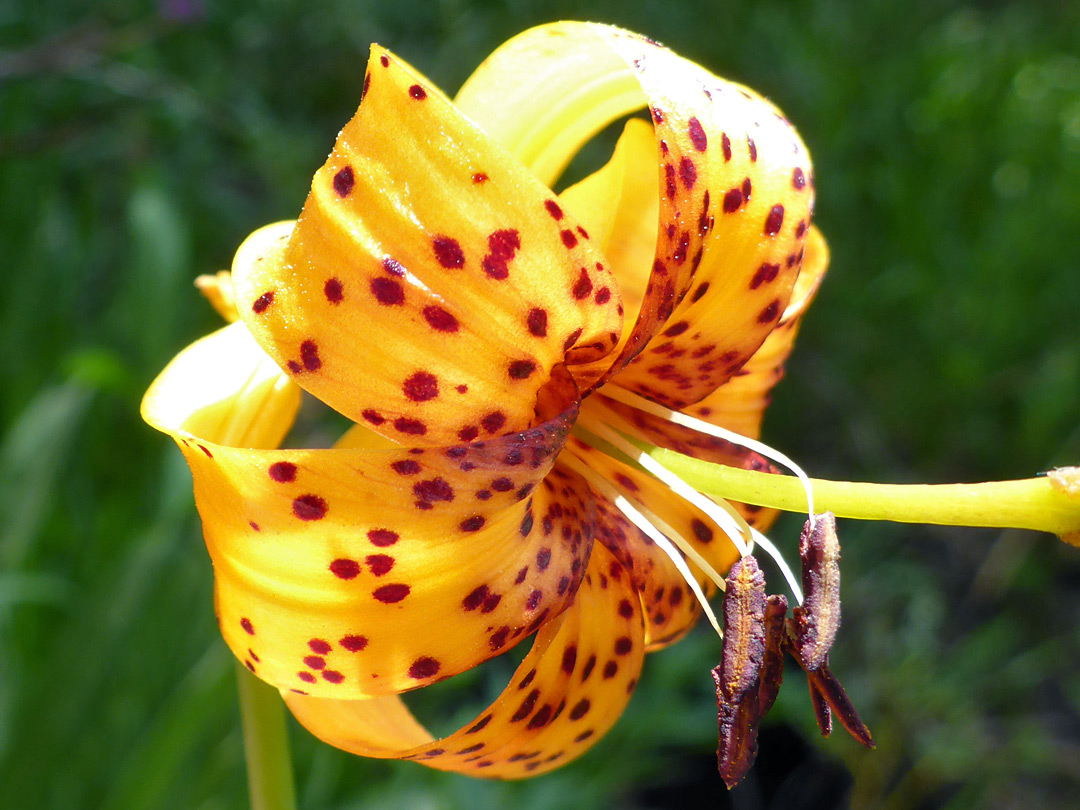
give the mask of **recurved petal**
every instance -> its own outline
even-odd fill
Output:
[[[621,384],[670,407],[680,407],[701,399],[731,376],[762,343],[788,303],[812,207],[811,162],[799,137],[775,107],[745,87],[722,80],[649,40],[612,27],[582,23],[558,23],[529,30],[498,49],[461,90],[457,103],[489,133],[550,181],[576,147],[602,126],[633,107],[632,79],[650,110],[654,126],[659,203],[655,253],[638,318],[617,360],[605,364],[612,374],[636,357],[638,362],[616,375]],[[638,357],[652,339],[649,353]]]
[[[193,343],[174,358],[153,382],[144,397],[141,407],[142,418],[152,426],[172,436],[187,454],[208,455],[207,443],[253,448],[272,448],[278,445],[290,428],[300,401],[300,391],[258,346],[242,323],[233,323]]]
[[[620,565],[603,547],[596,547],[572,607],[540,628],[532,648],[499,698],[477,718],[446,738],[435,740],[418,725],[398,698],[391,696],[364,701],[345,701],[284,694],[289,709],[309,731],[332,745],[363,756],[411,759],[433,768],[489,778],[520,778],[551,770],[582,754],[608,730],[624,709],[639,673],[644,652],[641,613],[623,586],[628,576],[610,577],[610,571]]]
[[[576,413],[576,387],[564,370],[539,394],[538,426],[492,440],[441,448],[383,449],[353,446],[334,450],[251,449],[277,445],[295,408],[297,391],[237,322],[184,351],[151,387],[143,407],[148,422],[175,436],[190,467],[207,547],[214,565],[217,614],[223,636],[235,654],[262,678],[281,687],[350,698],[405,690],[455,674],[503,650],[567,607],[581,578],[592,540],[593,513],[586,486],[573,478],[545,480]]]
[[[779,321],[761,346],[731,378],[704,399],[686,409],[693,416],[752,438],[759,437],[763,413],[770,400],[770,390],[783,376],[785,363],[793,347],[802,318],[817,292],[828,265],[828,248],[817,227],[811,226],[806,238],[801,269],[790,301]]]
[[[532,424],[535,398],[557,364],[593,361],[613,349],[621,329],[618,294],[602,254],[547,187],[468,120],[429,82],[395,56],[376,46],[368,66],[365,94],[354,118],[344,127],[325,165],[316,173],[310,194],[294,229],[284,224],[254,233],[238,252],[232,272],[239,312],[261,345],[301,386],[343,414],[395,440],[416,445],[450,444],[519,430]]]

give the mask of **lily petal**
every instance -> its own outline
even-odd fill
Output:
[[[368,69],[365,95],[355,116],[343,129],[327,162],[315,175],[311,192],[294,229],[282,225],[254,233],[238,252],[232,273],[239,312],[258,342],[301,386],[349,418],[395,440],[418,445],[444,445],[524,429],[533,423],[535,398],[557,364],[589,362],[611,352],[621,332],[618,294],[602,254],[546,187],[460,113],[430,82],[385,49],[374,47]]]
[[[660,204],[655,257],[640,313],[618,358],[607,367],[618,383],[666,406],[680,408],[701,399],[730,377],[764,341],[785,308],[796,276],[813,201],[810,158],[795,131],[772,104],[747,88],[720,79],[653,42],[620,29],[595,24],[563,22],[531,29],[498,49],[462,88],[457,105],[548,182],[578,146],[600,127],[634,107],[630,77],[638,84],[654,123]],[[663,341],[638,356],[657,332]]]
[[[815,226],[810,227],[804,247],[805,251],[801,269],[790,301],[776,326],[753,356],[731,378],[703,400],[687,408],[687,412],[696,417],[752,438],[758,438],[765,408],[769,404],[771,388],[782,379],[784,365],[793,347],[803,315],[816,294],[828,265],[828,251],[825,241]]]
[[[639,674],[644,652],[641,612],[607,573],[620,565],[603,547],[596,546],[573,607],[540,629],[531,649],[498,699],[474,720],[446,737],[435,741],[415,720],[396,696],[362,701],[344,701],[283,694],[289,708],[301,723],[322,740],[350,752],[369,757],[412,759],[433,768],[491,778],[520,778],[549,771],[580,755],[599,739],[621,714]],[[618,581],[629,581],[625,573]]]

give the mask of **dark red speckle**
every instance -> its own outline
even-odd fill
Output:
[[[339,644],[345,649],[351,652],[358,652],[364,649],[368,643],[368,638],[358,635],[349,635],[343,637],[339,640]]]
[[[318,496],[313,494],[307,494],[297,497],[292,504],[292,510],[294,515],[301,520],[308,521],[313,521],[322,519],[328,510],[328,506],[325,500]]]
[[[360,568],[359,563],[350,559],[340,558],[332,561],[329,566],[329,570],[337,577],[341,579],[348,580],[354,579],[360,572]]]
[[[436,257],[441,266],[451,269],[463,267],[466,258],[458,242],[454,238],[439,235],[433,238],[432,245]]]
[[[409,595],[411,588],[406,584],[397,583],[379,587],[371,594],[376,600],[386,604],[391,604],[399,602],[405,599]]]
[[[272,480],[282,483],[286,483],[294,481],[296,477],[297,469],[296,465],[289,462],[276,462],[271,465],[269,469],[269,475]]]
[[[335,278],[331,278],[326,281],[324,285],[324,294],[329,303],[336,304],[340,303],[343,298],[343,286],[339,279]]]
[[[389,555],[379,554],[374,554],[366,556],[365,561],[372,575],[377,577],[382,576],[389,572],[393,567],[395,563],[395,559]]]
[[[547,326],[548,316],[546,310],[539,308],[532,308],[527,315],[527,324],[530,334],[539,337],[545,337],[547,333]]]
[[[437,377],[425,371],[418,371],[405,380],[402,387],[404,395],[410,400],[416,402],[428,401],[437,397],[439,392]]]
[[[700,152],[706,151],[707,145],[707,136],[698,118],[692,116],[688,123],[688,134],[695,149]]]
[[[400,283],[392,279],[380,277],[372,280],[370,284],[370,289],[372,294],[381,305],[388,306],[401,305],[404,301],[404,291]]]
[[[509,365],[508,374],[511,379],[520,380],[528,378],[536,369],[536,363],[531,360],[522,360],[513,362]]]
[[[764,233],[768,236],[775,236],[781,229],[784,217],[784,207],[781,205],[774,205],[767,216],[764,225]]]
[[[371,529],[367,534],[369,541],[374,545],[378,547],[387,547],[395,544],[400,539],[398,533],[385,529]]]
[[[438,673],[440,669],[440,663],[436,659],[426,656],[417,659],[412,663],[408,671],[409,676],[415,679],[423,679],[432,677]]]
[[[551,217],[557,221],[562,219],[564,215],[562,210],[558,203],[549,199],[544,202],[545,208]]]
[[[255,635],[255,630],[252,623],[249,618],[243,617],[245,618],[241,618],[239,623],[241,627],[247,634],[251,635]]]
[[[263,312],[270,306],[274,299],[274,294],[272,291],[268,291],[259,296],[252,304],[252,311],[257,314],[261,314]]]
[[[684,156],[680,159],[679,168],[679,175],[683,184],[688,190],[693,188],[697,178],[697,170],[695,165],[690,158]]]
[[[338,196],[343,198],[349,195],[354,185],[354,174],[351,166],[345,166],[334,175],[333,182],[334,189]]]
[[[796,167],[793,171],[792,178],[792,185],[796,190],[800,190],[804,188],[806,184],[805,176],[803,171],[800,167]]]
[[[433,330],[450,333],[457,332],[459,328],[459,323],[456,317],[441,307],[435,306],[427,306],[423,311],[424,319]]]
[[[423,87],[417,84],[415,84],[409,87],[409,94],[412,99],[417,100],[424,100],[427,98],[427,94]]]

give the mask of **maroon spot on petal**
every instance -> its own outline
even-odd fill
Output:
[[[537,674],[537,670],[533,667],[527,674],[518,684],[518,689],[521,690],[528,687],[531,683]]]
[[[502,229],[494,232],[488,236],[488,247],[491,255],[507,260],[512,259],[521,246],[519,231],[512,229]]]
[[[366,409],[361,414],[364,420],[374,425],[380,425],[385,422],[385,418],[376,411],[370,409]]]
[[[749,177],[745,177],[741,187],[742,194],[745,202],[746,201],[747,203],[750,199],[752,187],[751,181]]]
[[[391,556],[380,554],[375,554],[366,556],[365,561],[371,573],[376,577],[385,575],[392,569],[395,563],[395,559]]]
[[[486,275],[495,280],[503,280],[509,277],[509,270],[506,259],[492,255],[486,255],[481,262],[481,267]]]
[[[514,488],[513,482],[508,477],[500,477],[493,480],[490,488],[498,492],[507,492]]]
[[[429,479],[418,482],[413,486],[413,492],[416,497],[422,501],[429,502],[443,501],[448,502],[454,500],[454,492],[451,486],[441,477]]]
[[[354,185],[354,174],[351,166],[345,166],[336,173],[333,178],[333,187],[338,196],[343,198],[349,195]]]
[[[301,520],[308,521],[320,520],[324,517],[328,509],[328,506],[325,500],[314,494],[308,494],[297,497],[292,503],[292,511],[295,516]]]
[[[766,218],[764,226],[764,233],[768,236],[775,236],[781,229],[784,217],[784,207],[778,204],[773,206]]]
[[[750,289],[756,289],[763,284],[773,281],[778,275],[780,268],[779,264],[763,263],[758,268],[750,283]]]
[[[511,722],[518,722],[524,719],[531,714],[536,702],[540,695],[539,689],[533,689],[526,697],[515,712],[510,718]]]
[[[481,611],[482,613],[487,614],[493,612],[498,606],[501,601],[502,594],[492,593],[485,598]]]
[[[605,286],[599,289],[594,296],[594,300],[597,305],[602,305],[607,303],[611,298],[611,289]]]
[[[319,656],[310,655],[303,658],[303,663],[311,669],[318,670],[324,669],[326,665],[325,659]]]
[[[481,426],[488,434],[494,434],[504,426],[506,419],[505,415],[499,411],[494,411],[481,418]]]
[[[690,327],[687,321],[681,321],[673,325],[663,332],[663,336],[672,337],[677,336],[685,332]]]
[[[683,589],[675,585],[670,592],[668,599],[669,605],[673,608],[677,607],[683,601],[684,595]]]
[[[416,461],[412,459],[406,459],[393,462],[390,466],[397,473],[401,475],[413,475],[421,472],[421,465]]]
[[[465,394],[468,390],[468,386],[465,384],[461,384],[454,387],[456,392],[460,394]]]
[[[582,670],[581,681],[584,682],[591,674],[597,661],[595,654],[592,654],[586,662]]]
[[[463,267],[466,258],[457,240],[447,236],[439,235],[433,238],[432,243],[433,250],[440,265],[450,269]]]
[[[314,638],[308,641],[308,646],[311,651],[322,656],[328,654],[333,650],[331,644],[323,639]]]
[[[392,279],[381,277],[373,279],[370,283],[370,291],[379,303],[385,306],[392,306],[404,304],[404,291],[400,283]]]
[[[568,229],[565,229],[560,232],[560,237],[562,242],[567,249],[571,249],[577,245],[578,241],[577,237],[574,232]]]
[[[614,650],[617,655],[626,655],[632,650],[632,640],[628,637],[624,636],[617,639],[614,645]]]
[[[697,178],[697,172],[695,164],[689,157],[684,156],[680,159],[679,170],[679,176],[684,186],[689,190],[694,186]]]
[[[503,626],[493,633],[489,638],[489,645],[492,650],[498,650],[504,646],[511,631],[510,626]]]
[[[776,318],[779,313],[780,304],[779,300],[774,300],[758,314],[757,321],[760,323],[767,323]]]
[[[593,288],[593,283],[585,268],[580,268],[579,276],[571,291],[573,296],[577,300],[581,300],[590,294]]]
[[[297,469],[296,465],[289,462],[274,462],[269,468],[269,477],[276,482],[286,483],[294,481],[296,477]]]
[[[249,525],[252,529],[253,530],[257,532],[261,530],[260,526],[255,522],[253,521],[249,521]]]
[[[732,153],[730,139],[726,133],[721,133],[721,146],[725,162],[731,161]]]
[[[807,227],[805,220],[801,220],[796,227],[795,234],[797,238],[802,239],[805,234]]]
[[[480,530],[486,522],[484,516],[474,515],[462,521],[459,525],[460,530],[464,532],[474,532]]]
[[[664,164],[665,174],[665,194],[670,199],[674,199],[677,192],[675,177],[676,177],[676,171],[674,165],[670,163]]]
[[[546,570],[550,563],[552,553],[550,548],[544,547],[536,554],[536,562],[538,570],[542,572],[542,571]]]
[[[268,291],[260,295],[252,304],[252,311],[257,314],[260,314],[266,310],[272,303],[274,299],[274,292]]]
[[[464,732],[468,734],[476,733],[484,729],[492,719],[492,715],[489,714],[480,719],[478,722],[468,729]]]
[[[380,56],[380,63],[384,68],[389,66],[389,59],[387,55],[384,54]]]
[[[527,537],[531,532],[534,525],[534,516],[531,510],[525,514],[519,527],[519,534],[523,537]]]
[[[533,589],[527,598],[525,606],[527,610],[535,610],[539,604],[542,598],[542,591],[538,589]]]
[[[530,720],[526,727],[529,729],[535,729],[540,728],[547,724],[551,718],[553,710],[551,704],[544,704]]]
[[[306,340],[300,344],[300,350],[301,360],[305,369],[310,372],[317,371],[321,366],[321,359],[319,358],[317,345],[312,340]]]
[[[733,213],[739,209],[743,202],[743,196],[740,189],[734,188],[727,191],[724,196],[722,203],[722,210],[726,213]]]
[[[297,677],[303,681],[310,683],[316,683],[316,677],[310,672],[303,671],[297,673]]]
[[[350,635],[342,637],[339,641],[339,644],[348,651],[353,652],[358,652],[366,648],[368,641],[366,637],[358,635]]]
[[[532,308],[527,315],[526,321],[530,334],[539,337],[545,337],[547,333],[547,324],[548,318],[547,311],[541,308]]]
[[[706,293],[709,287],[709,282],[707,281],[700,284],[691,297],[691,303],[696,302]]]
[[[388,547],[394,545],[400,539],[398,533],[385,529],[373,529],[367,532],[367,537],[372,544],[378,547]]]
[[[565,340],[562,347],[564,351],[568,351],[576,342],[580,337],[583,331],[582,327],[579,327],[569,334]],[[587,290],[582,297],[588,294]],[[582,274],[586,271],[582,270]],[[579,284],[581,283],[579,279]]]
[[[792,179],[792,185],[796,190],[800,190],[804,188],[806,184],[805,176],[802,168],[797,167],[793,170]]]
[[[748,151],[751,162],[756,162],[757,158],[757,150],[756,145],[753,139],[747,136],[747,141]]]
[[[382,269],[389,274],[396,277],[404,277],[405,273],[405,268],[396,260],[388,256],[381,261]]]
[[[489,178],[487,174],[482,172],[472,174],[472,182],[475,184],[480,184],[486,182]]]
[[[545,208],[551,217],[557,221],[562,219],[564,215],[562,210],[558,203],[551,199],[545,200],[544,204]]]
[[[574,743],[579,743],[583,742],[593,736],[595,733],[593,729],[589,729],[577,735],[574,739]]]
[[[355,560],[344,558],[340,558],[332,561],[329,566],[329,570],[337,577],[341,579],[348,580],[354,579],[360,572],[360,566]]]
[[[418,371],[404,381],[402,388],[404,395],[410,400],[416,402],[428,401],[437,397],[439,392],[437,378],[432,374],[425,371]]]
[[[714,536],[713,529],[702,521],[695,518],[691,524],[691,529],[693,534],[698,541],[702,543],[708,543],[712,541]]]
[[[393,426],[398,432],[413,435],[424,435],[426,432],[426,426],[422,421],[403,417],[400,417],[394,421]]]
[[[331,683],[338,684],[344,681],[344,674],[335,670],[323,670],[321,674],[323,679]]]
[[[692,116],[688,122],[688,134],[695,149],[700,152],[704,152],[707,147],[707,136],[698,118]]]
[[[411,590],[409,585],[401,583],[396,583],[382,586],[371,593],[374,598],[382,603],[389,604],[396,603],[401,601],[407,597]]]
[[[432,677],[438,673],[440,669],[440,662],[431,657],[425,656],[417,659],[409,666],[408,674],[411,678],[418,679],[423,679]]]
[[[458,431],[458,437],[461,441],[468,442],[473,441],[479,434],[479,429],[474,426],[467,426]]]
[[[486,584],[479,586],[469,593],[462,601],[462,606],[464,610],[469,611],[475,610],[481,606],[489,595],[489,589]]]
[[[528,566],[525,566],[518,571],[514,581],[516,585],[520,585],[524,580],[528,572]]]
[[[567,675],[571,675],[576,664],[577,656],[577,649],[576,645],[569,645],[564,651],[561,665],[563,670]]]
[[[513,362],[509,365],[508,374],[511,379],[520,380],[528,378],[536,369],[536,363],[531,360],[522,360]]]
[[[611,679],[617,673],[618,665],[615,661],[611,660],[606,663],[602,672],[602,677],[605,679]]]
[[[241,627],[246,633],[250,635],[254,635],[255,631],[252,623],[249,618],[243,617],[245,618],[241,618],[239,623]]]
[[[343,287],[341,281],[336,278],[330,278],[324,284],[324,295],[329,302],[333,304],[337,304],[341,302],[343,298]]]
[[[655,124],[663,124],[664,116],[662,110],[656,107],[650,107],[650,114]]]
[[[573,721],[580,720],[589,710],[591,706],[590,702],[587,698],[583,698],[572,708],[568,716]]]
[[[365,77],[360,98],[360,102],[364,102],[363,101],[370,87],[371,80],[371,76],[370,71],[365,73]]]
[[[412,99],[417,100],[426,100],[427,94],[423,87],[418,84],[412,84],[409,89],[409,94]]]

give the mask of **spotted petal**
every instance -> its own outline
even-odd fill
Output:
[[[342,131],[327,162],[315,175],[310,195],[294,229],[286,225],[256,232],[240,249],[232,270],[239,312],[262,347],[307,390],[348,417],[394,439],[420,445],[448,444],[520,430],[533,423],[535,398],[557,364],[591,361],[610,352],[619,336],[618,296],[602,254],[591,243],[587,231],[562,209],[551,192],[464,116],[429,82],[385,49],[374,47],[368,69],[365,95],[355,116]]]
[[[620,569],[619,563],[604,548],[597,545],[573,606],[538,632],[532,648],[499,698],[485,711],[457,731],[437,741],[419,725],[397,697],[390,696],[361,701],[332,700],[285,694],[287,704],[298,720],[314,734],[334,746],[366,757],[409,758],[433,768],[486,777],[517,778],[544,773],[580,755],[599,739],[621,714],[640,672],[644,650],[641,612],[625,587],[629,576],[609,577],[612,568]]]
[[[641,171],[658,172],[659,220],[642,307],[617,360],[605,362],[619,384],[673,408],[696,402],[727,380],[763,342],[786,306],[797,271],[813,200],[809,156],[795,131],[771,104],[745,87],[724,81],[651,41],[609,26],[567,22],[534,28],[506,43],[483,64],[458,95],[458,105],[548,181],[572,151],[599,127],[634,107],[631,81],[638,85],[637,102],[649,105],[657,144],[652,166]],[[540,97],[545,111],[537,122],[529,105]],[[647,354],[638,356],[652,340]]]

